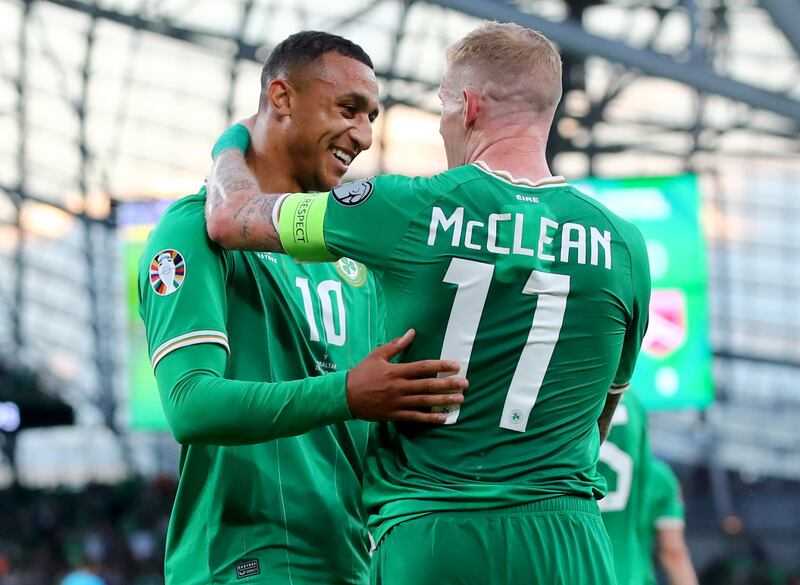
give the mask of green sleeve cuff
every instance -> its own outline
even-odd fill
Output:
[[[347,399],[346,387],[348,371],[340,371],[309,379],[320,389],[320,397],[319,404],[321,408],[327,411],[328,416],[322,417],[337,420],[348,420],[353,418],[348,406]]]
[[[326,246],[324,236],[324,222],[328,199],[328,194],[312,193],[299,193],[290,195],[284,199],[280,209],[279,224],[278,229],[282,245],[286,253],[295,258],[302,261],[331,261],[339,258],[332,254]]]
[[[237,123],[225,130],[217,140],[212,150],[212,158],[216,158],[223,150],[233,148],[238,150],[245,154],[250,143],[250,134],[246,127],[241,124]]]

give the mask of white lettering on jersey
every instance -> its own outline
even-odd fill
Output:
[[[577,250],[577,260],[578,264],[586,264],[586,230],[582,225],[573,223],[565,223],[562,232],[562,241],[560,258],[561,262],[570,262],[570,250],[573,249]],[[573,231],[577,236],[575,240],[571,239]]]
[[[591,265],[598,265],[598,257],[599,253],[598,244],[604,251],[605,269],[611,269],[611,236],[609,231],[603,231],[602,235],[598,229],[593,226],[590,228],[591,240]]]
[[[550,245],[554,239],[548,235],[548,229],[551,228],[558,230],[560,224],[545,217],[541,217],[540,228],[540,232],[538,246],[538,257],[544,260],[551,261],[555,261],[555,257],[551,254],[545,252],[543,248]]]
[[[513,254],[520,255],[533,256],[535,251],[531,248],[527,248],[522,245],[522,240],[524,219],[524,215],[519,213],[515,215],[515,225],[513,245]]]
[[[449,214],[439,207],[432,207],[427,246],[435,246],[438,238],[442,237],[449,241],[450,246],[456,248],[463,247],[469,250],[485,251],[497,255],[535,256],[544,261],[555,262],[557,257],[563,263],[589,264],[593,266],[602,266],[610,270],[612,266],[611,247],[611,231],[569,222],[561,224],[550,218],[543,216],[539,218],[538,233],[524,213],[491,213],[483,220],[465,218],[465,208],[457,207]],[[553,250],[553,244],[560,233],[560,250]],[[511,248],[499,245],[500,241],[513,243]],[[526,247],[525,242],[532,246],[536,242],[536,247]]]
[[[477,250],[481,250],[480,245],[472,243],[472,239],[473,229],[477,227],[481,228],[485,227],[484,223],[476,221],[468,221],[466,225],[465,241],[464,244],[466,248]],[[430,240],[429,243],[430,246]]]
[[[437,227],[441,226],[443,231],[447,231],[451,227],[453,227],[452,244],[453,247],[458,247],[460,243],[464,212],[462,207],[457,208],[450,217],[446,218],[442,209],[438,207],[434,207],[432,211],[432,215],[429,233],[428,244],[430,246],[434,245],[437,232]]]
[[[511,217],[511,214],[489,214],[489,221],[488,236],[487,247],[487,251],[497,254],[508,255],[510,252],[509,248],[496,246],[498,224],[501,222],[510,221]]]

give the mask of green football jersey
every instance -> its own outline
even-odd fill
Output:
[[[630,380],[647,322],[650,281],[646,247],[637,229],[556,176],[533,184],[477,163],[452,169],[428,179],[386,175],[345,184],[324,195],[292,194],[283,200],[278,226],[285,251],[301,259],[318,260],[347,256],[363,262],[375,275],[387,312],[388,336],[396,336],[412,326],[418,333],[402,361],[442,357],[458,361],[470,384],[460,409],[450,410],[446,426],[391,423],[378,425],[371,448],[364,491],[374,537],[379,540],[394,524],[429,512],[509,506],[564,495],[601,498],[605,483],[595,470],[600,444],[597,422],[610,387],[624,389]]]
[[[647,493],[645,499],[643,512],[639,526],[644,557],[643,561],[647,569],[645,583],[649,585],[657,584],[653,563],[653,548],[656,531],[660,528],[667,528],[672,527],[683,528],[685,515],[683,500],[679,482],[671,468],[664,462],[653,457],[650,461],[650,468]]]
[[[608,492],[599,503],[602,517],[613,546],[615,571],[619,585],[639,585],[643,582],[649,563],[643,555],[643,546],[640,540],[639,528],[649,487],[648,480],[651,456],[647,432],[646,412],[635,393],[629,392],[624,396],[613,417],[609,436],[600,448],[598,470],[605,478],[608,485]]]
[[[153,367],[173,350],[197,344],[215,344],[229,350],[226,379],[259,382],[298,380],[323,374],[344,391],[345,370],[360,361],[377,343],[376,333],[383,328],[373,280],[363,266],[345,258],[334,264],[297,264],[285,255],[223,250],[207,238],[204,217],[204,191],[172,204],[149,237],[139,268],[140,311],[145,323]],[[368,576],[368,535],[361,501],[363,461],[368,439],[368,422],[349,420],[344,420],[303,434],[255,444],[228,446],[194,444],[182,445],[179,485],[168,532],[165,571],[167,584],[312,583],[364,584]],[[223,410],[202,415],[223,418],[230,414]]]

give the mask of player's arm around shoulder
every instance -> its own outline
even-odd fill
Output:
[[[246,164],[245,154],[249,144],[249,129],[243,124],[237,124],[225,131],[215,145],[212,153],[214,161],[209,179],[206,206],[207,227],[210,238],[225,248],[284,252],[303,261],[329,261],[344,256],[363,262],[373,268],[380,268],[406,230],[411,218],[424,202],[421,185],[430,179],[390,175],[361,179],[340,185],[325,193],[268,194],[260,192],[254,176]]]
[[[273,217],[282,198],[281,194],[262,193],[258,187],[257,180],[247,165],[245,158],[255,120],[254,116],[228,128],[219,138],[212,149],[213,165],[207,181],[206,204],[206,225],[209,237],[223,248],[283,252]]]
[[[296,194],[288,196],[281,206],[279,217],[279,228],[282,245],[289,255],[305,261],[321,261],[344,256],[359,261],[380,272],[387,268],[400,241],[407,233],[411,223],[425,204],[424,187],[429,179],[408,177],[400,175],[381,175],[348,182],[333,188],[329,193],[318,195]]]

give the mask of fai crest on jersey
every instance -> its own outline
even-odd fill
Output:
[[[353,286],[360,287],[366,282],[366,269],[363,265],[348,258],[342,258],[335,263],[335,269],[341,278]]]
[[[332,192],[334,199],[343,205],[348,206],[355,206],[361,204],[369,198],[373,190],[372,180],[374,178],[363,179],[347,183],[334,188]]]
[[[161,296],[167,296],[177,291],[181,286],[184,280],[186,272],[186,265],[183,256],[177,251],[173,249],[166,249],[156,254],[152,260],[150,265],[149,276],[151,286],[156,293]]]

